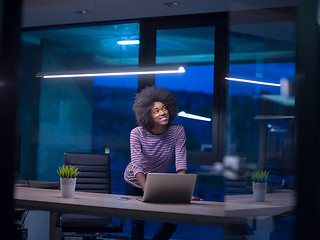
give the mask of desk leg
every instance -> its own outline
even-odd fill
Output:
[[[236,240],[234,239],[241,240],[248,240],[247,234],[243,228],[243,226],[236,224],[229,224],[224,226],[224,239],[227,240]]]
[[[246,222],[248,221],[241,221],[241,222],[230,220],[232,219],[226,219],[223,224],[224,239],[227,240],[248,240],[248,233],[245,228],[245,225],[249,224]]]
[[[50,228],[49,232],[50,236],[49,235],[50,239],[51,240],[60,240],[61,238],[61,232],[60,228],[56,226],[57,216],[57,212],[50,212]]]

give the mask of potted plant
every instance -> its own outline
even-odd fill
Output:
[[[269,179],[270,175],[268,171],[264,170],[256,170],[251,173],[252,184],[253,194],[253,200],[256,202],[262,202],[265,200],[265,196],[267,188],[267,182]]]
[[[64,198],[73,198],[75,190],[76,180],[77,175],[81,172],[79,170],[77,167],[70,165],[64,166],[66,165],[63,165],[57,169],[57,172],[60,177],[60,182],[61,196]]]

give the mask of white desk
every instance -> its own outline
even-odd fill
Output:
[[[76,192],[74,199],[61,198],[60,191],[58,190],[20,187],[16,187],[14,193],[14,200],[15,206],[20,208],[58,212],[63,212],[84,213],[96,215],[109,215],[115,217],[123,217],[127,218],[157,221],[163,221],[179,223],[213,225],[216,221],[223,222],[224,214],[224,203],[218,202],[197,201],[190,204],[162,204],[146,203],[138,201],[135,196],[129,196],[130,200],[118,200],[123,195],[105,194],[80,192]]]
[[[296,196],[294,192],[290,191],[283,191],[285,192],[271,193],[266,194],[266,198],[264,202],[254,202],[253,199],[252,194],[240,195],[231,195],[225,197],[225,217],[231,217],[235,219],[240,219],[260,217],[275,217],[284,214],[289,213],[295,210],[296,202]]]
[[[291,212],[295,209],[295,194],[291,192],[285,193],[279,193],[267,194],[266,202],[256,203],[252,202],[252,195],[239,195],[226,197],[226,202],[197,201],[193,201],[189,204],[162,204],[146,203],[136,200],[134,196],[129,196],[130,200],[118,200],[122,195],[92,193],[76,192],[74,199],[61,198],[60,191],[51,189],[44,189],[21,187],[15,187],[14,196],[14,200],[15,206],[21,208],[54,212],[86,213],[96,215],[104,215],[123,218],[156,221],[162,221],[176,223],[192,224],[214,226],[218,224],[222,226],[225,221],[234,223],[237,222],[242,223],[252,217],[265,216],[273,218],[277,216]]]

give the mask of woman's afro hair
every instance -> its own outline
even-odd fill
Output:
[[[163,88],[151,86],[145,88],[140,92],[136,94],[134,103],[133,108],[136,116],[137,124],[147,130],[153,129],[153,121],[151,113],[151,110],[155,102],[161,102],[165,105],[168,110],[169,114],[169,123],[177,117],[178,106],[175,98],[173,94],[169,91]]]

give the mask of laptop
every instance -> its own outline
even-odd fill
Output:
[[[165,173],[149,173],[147,176],[144,194],[142,198],[138,198],[136,199],[144,202],[165,203],[189,203],[192,197],[195,185],[197,176],[196,174],[187,174]]]

